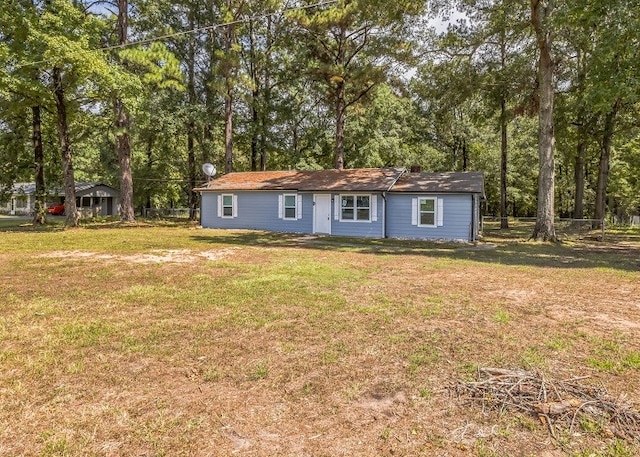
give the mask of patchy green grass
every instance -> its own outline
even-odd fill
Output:
[[[493,318],[495,322],[502,324],[508,324],[511,319],[510,315],[507,311],[503,310],[499,310],[494,313]]]
[[[611,443],[604,446],[598,449],[589,448],[576,453],[571,454],[572,457],[632,457],[637,455],[637,451],[631,446],[618,438]]]
[[[67,231],[61,226],[0,225],[0,295],[0,452],[9,455],[178,455],[537,455],[546,447],[547,431],[536,419],[522,414],[489,415],[460,401],[446,388],[459,379],[472,379],[479,367],[492,366],[540,370],[559,377],[590,376],[590,381],[638,404],[640,357],[637,298],[640,276],[634,242],[542,244],[504,237],[476,245],[300,236],[262,232],[202,230],[189,223],[147,222],[126,226],[106,221]],[[640,451],[634,444],[607,438],[600,423],[580,423],[581,435],[568,436],[556,450],[567,455],[623,455]]]
[[[592,367],[601,371],[620,372],[627,370],[636,370],[640,369],[640,352],[631,348],[626,339],[626,335],[617,333],[614,339],[608,338],[588,338],[592,345],[591,353],[587,360],[588,364]]]

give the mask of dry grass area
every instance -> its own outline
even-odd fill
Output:
[[[535,371],[558,380],[576,377],[639,410],[640,404],[640,242],[630,241],[552,246],[499,238],[477,246],[313,238],[249,232],[226,232],[182,226],[139,226],[125,227],[92,227],[73,230],[6,230],[0,236],[0,456],[228,456],[631,456],[640,454],[640,444],[615,438],[603,423],[585,420],[552,438],[544,424],[535,416],[507,410],[501,414],[461,400],[450,389],[460,380],[473,380],[480,367]]]

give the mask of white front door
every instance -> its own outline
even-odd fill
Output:
[[[314,233],[331,234],[331,195],[327,194],[315,194],[314,197],[314,220],[313,218]]]

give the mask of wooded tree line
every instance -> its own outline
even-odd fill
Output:
[[[582,218],[624,217],[640,211],[640,55],[640,5],[630,0],[530,0],[454,0],[381,2],[377,0],[117,0],[93,2],[82,0],[10,0],[0,11],[0,186],[19,181],[36,181],[39,197],[34,221],[43,223],[46,188],[65,186],[68,225],[77,225],[73,181],[103,181],[121,189],[121,220],[134,221],[136,210],[152,207],[188,206],[194,218],[199,197],[191,190],[205,180],[199,165],[209,161],[223,171],[339,167],[419,166],[426,171],[479,170],[486,172],[487,213],[506,216],[538,216],[538,237],[554,238],[553,228],[543,222],[555,216]]]

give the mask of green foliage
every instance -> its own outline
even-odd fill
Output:
[[[421,165],[426,169],[438,168],[438,163],[429,163],[437,156],[437,152],[427,146],[418,144],[416,137],[415,126],[420,120],[414,105],[406,98],[397,93],[388,85],[383,84],[372,93],[370,105],[363,107],[355,107],[352,112],[352,116],[347,126],[348,139],[346,143],[347,155],[350,159],[349,164],[354,167],[409,166],[417,164]]]
[[[529,22],[529,4],[515,1],[399,1],[351,0],[307,8],[312,2],[298,2],[305,8],[282,13],[285,3],[280,0],[198,2],[193,0],[130,1],[129,39],[145,42],[114,48],[116,18],[106,10],[96,10],[84,1],[52,0],[46,9],[43,2],[8,2],[0,11],[0,185],[33,180],[30,112],[32,105],[42,106],[46,184],[51,187],[62,182],[50,73],[53,66],[59,66],[68,103],[67,112],[78,180],[98,180],[117,185],[119,168],[114,149],[113,98],[123,100],[131,118],[130,130],[136,206],[185,206],[191,187],[205,180],[196,164],[209,161],[224,169],[224,106],[229,84],[233,98],[233,127],[234,169],[259,168],[261,158],[269,169],[333,167],[338,111],[346,113],[344,146],[346,167],[421,166],[425,171],[484,170],[487,214],[498,214],[500,198],[500,144],[501,102],[505,100],[508,144],[507,197],[509,216],[534,216],[537,204],[536,50]],[[640,148],[638,52],[638,5],[628,0],[580,0],[558,4],[553,26],[559,58],[556,69],[556,206],[560,216],[570,215],[575,205],[575,170],[578,145],[584,143],[585,215],[593,214],[605,116],[616,106],[607,193],[608,213],[623,222],[640,211]],[[236,20],[229,44],[222,22]],[[447,20],[436,30],[431,18]]]
[[[370,100],[373,88],[384,81],[391,72],[391,64],[408,61],[409,56],[406,40],[408,36],[407,19],[421,11],[422,2],[405,1],[390,4],[360,0],[356,1],[341,1],[324,9],[302,9],[291,12],[289,17],[296,21],[301,30],[300,39],[305,41],[305,46],[299,50],[301,61],[305,63],[307,72],[315,83],[317,95],[322,98],[327,109],[333,111],[336,131],[340,129],[349,108],[360,106]],[[336,136],[335,153],[343,146],[340,138]],[[351,158],[347,155],[347,161],[351,164]]]
[[[165,45],[159,42],[153,42],[148,49],[132,48],[127,48],[120,51],[118,56],[128,65],[134,65],[139,67],[138,72],[142,75],[141,80],[145,87],[150,90],[165,89],[184,90],[185,88],[179,60],[169,51]]]
[[[610,195],[615,199],[616,207],[612,209],[617,212],[618,210],[623,214],[635,214],[640,212],[640,174],[636,171],[640,170],[640,135],[638,135],[627,142],[621,142],[617,149],[619,153],[612,162],[611,167],[611,176]],[[640,111],[640,103],[636,105],[634,116],[637,118]]]

